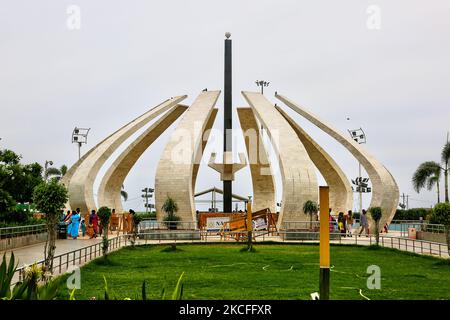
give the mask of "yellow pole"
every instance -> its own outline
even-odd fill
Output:
[[[320,186],[319,189],[320,213],[320,277],[319,281],[320,293],[320,300],[329,300],[329,286],[330,264],[330,245],[329,222],[329,187],[325,186]]]
[[[249,196],[249,199],[247,203],[247,233],[248,239],[248,251],[251,251],[252,249],[252,210],[251,199]]]

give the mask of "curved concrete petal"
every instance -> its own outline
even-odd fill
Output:
[[[112,154],[125,140],[142,127],[156,117],[176,105],[188,96],[184,96],[174,97],[165,101],[137,118],[118,130],[89,151],[81,162],[75,164],[76,168],[69,180],[68,186],[69,196],[69,204],[72,209],[76,208],[80,208],[83,213],[96,208],[93,191],[93,185],[98,173],[102,166]]]
[[[171,109],[141,134],[133,143],[128,146],[114,162],[108,170],[103,178],[98,191],[98,200],[99,206],[105,206],[116,209],[118,213],[123,212],[120,190],[128,174],[138,160],[142,155],[158,137],[180,117],[187,108],[187,106],[181,105],[177,105]]]
[[[367,172],[372,183],[372,199],[370,207],[382,207],[383,215],[380,222],[381,227],[392,220],[399,202],[399,189],[393,177],[387,169],[377,160],[366,151],[357,143],[351,139],[346,137],[331,126],[327,124],[311,113],[298,105],[291,100],[281,95],[274,95],[281,101],[335,139],[341,144],[360,162]],[[373,222],[368,214],[370,222],[370,229],[373,230]]]
[[[260,130],[252,110],[251,108],[237,108],[240,123],[244,136],[245,143],[250,166],[252,180],[253,192],[252,206],[254,211],[258,211],[267,208],[276,213],[276,202],[275,185],[271,168],[266,149],[261,137]]]
[[[220,91],[205,91],[200,94],[184,114],[177,127],[166,145],[158,164],[156,173],[155,186],[155,196],[157,219],[162,221],[164,214],[160,209],[168,196],[174,199],[178,206],[178,210],[177,215],[185,222],[191,222],[196,221],[193,184],[194,164],[197,154],[203,142],[203,134],[213,111],[215,105],[220,94]]]
[[[282,205],[278,221],[278,228],[282,227],[283,222],[292,221],[307,221],[308,217],[303,212],[303,206],[305,202],[309,200],[318,201],[318,186],[316,174],[314,166],[308,155],[306,150],[294,131],[286,120],[262,94],[253,92],[242,92],[244,97],[252,108],[262,125],[266,128],[268,133],[271,137],[274,149],[278,154],[283,188]]]
[[[214,123],[218,110],[217,108],[213,109],[211,114],[208,120],[203,133],[203,139],[201,144],[197,150],[196,154],[194,158],[194,162],[192,178],[192,190],[195,191],[195,185],[197,177],[198,172],[200,165],[204,150],[208,142],[211,131],[211,129]]]
[[[280,107],[276,107],[277,109],[289,123],[294,130],[305,147],[311,159],[326,181],[329,187],[330,193],[329,203],[334,212],[343,212],[345,213],[353,208],[353,192],[350,183],[342,170],[329,154],[321,147],[284,111]]]

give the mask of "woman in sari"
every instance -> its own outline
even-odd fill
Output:
[[[73,239],[77,239],[79,232],[80,216],[81,215],[77,212],[76,212],[71,216],[70,221],[70,235]]]

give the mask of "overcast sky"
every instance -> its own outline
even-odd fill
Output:
[[[278,102],[273,96],[275,90],[293,99],[342,131],[362,127],[367,133],[367,149],[389,169],[397,181],[401,193],[410,194],[410,207],[430,207],[436,200],[436,191],[415,193],[410,183],[413,172],[422,161],[438,160],[450,126],[450,6],[449,0],[323,1],[250,1],[246,0],[138,1],[45,1],[0,0],[0,148],[10,148],[23,155],[24,162],[53,160],[57,166],[64,164],[71,165],[78,159],[77,146],[71,143],[71,133],[75,126],[92,128],[87,146],[82,147],[83,152],[123,125],[171,96],[188,94],[187,104],[191,103],[203,88],[223,90],[223,40],[225,31],[231,32],[233,41],[233,107],[246,106],[240,91],[258,90],[253,81],[263,78],[271,83],[264,93],[273,103]],[[125,187],[131,197],[124,207],[142,210],[141,188],[153,185],[157,160],[176,123],[143,156],[125,181]],[[330,152],[350,178],[357,177],[358,164],[346,150],[295,113],[288,111],[290,115]],[[198,191],[214,186],[220,187],[219,174],[202,165],[196,187]],[[233,192],[246,196],[252,193],[249,170],[245,169],[236,175]],[[223,114],[219,112],[215,127],[221,128]],[[235,150],[242,151],[242,143],[237,142]],[[238,128],[237,114],[234,112],[234,126]],[[223,94],[218,100],[218,107],[223,106]],[[80,9],[79,29],[76,13]],[[366,207],[370,199],[369,195],[364,202]],[[278,187],[278,201],[282,197]],[[118,155],[125,145],[113,155]]]

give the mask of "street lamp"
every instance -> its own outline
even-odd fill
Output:
[[[362,178],[361,168],[361,164],[362,163],[358,162],[359,166],[359,176],[354,180],[352,180],[352,183],[356,186],[356,190],[359,194],[359,198],[360,214],[362,211],[362,193],[370,193],[372,188],[368,187],[369,178]],[[356,143],[360,144],[364,144],[367,142],[365,133],[362,128],[357,129],[349,130],[348,131],[351,137]],[[349,120],[349,118],[346,119]]]
[[[264,92],[264,87],[268,87],[270,83],[271,82],[269,82],[262,80],[256,80],[255,82],[258,87],[261,87],[261,94],[265,93]]]
[[[90,128],[81,128],[75,127],[72,134],[72,143],[77,143],[78,145],[78,150],[79,160],[81,157],[81,150],[80,150],[83,143],[86,144],[87,144],[87,137],[90,130]]]
[[[53,161],[49,160],[51,161],[46,160],[45,162],[44,171],[44,178],[47,183],[48,177],[48,165],[52,166],[53,165]]]

